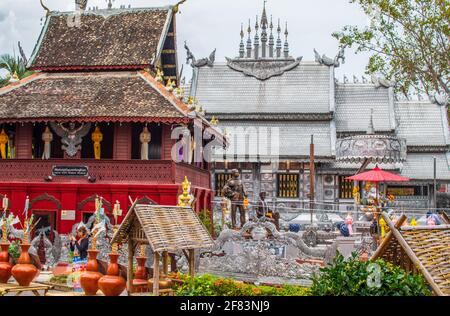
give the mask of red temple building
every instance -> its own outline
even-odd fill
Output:
[[[171,156],[172,149],[177,140],[171,138],[173,128],[180,126],[192,130],[195,121],[200,121],[202,130],[210,125],[198,112],[183,102],[171,91],[179,81],[176,42],[176,7],[152,8],[123,8],[118,9],[90,10],[80,9],[74,12],[48,12],[46,20],[28,65],[34,74],[0,89],[0,131],[7,139],[0,161],[0,200],[6,194],[10,202],[10,211],[22,216],[26,198],[29,197],[29,212],[41,219],[42,226],[49,225],[61,233],[67,233],[75,223],[84,220],[94,212],[95,197],[101,195],[106,213],[110,215],[117,200],[123,209],[122,219],[131,204],[129,197],[164,205],[176,205],[181,183],[186,175],[192,184],[191,191],[195,197],[195,210],[209,208],[212,196],[209,166],[205,161],[198,163],[176,163]],[[143,158],[142,141],[149,141]]]

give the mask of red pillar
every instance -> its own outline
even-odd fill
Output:
[[[27,123],[23,124],[19,123],[16,126],[16,159],[32,159],[32,123]]]

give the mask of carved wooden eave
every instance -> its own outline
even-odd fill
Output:
[[[242,120],[248,120],[271,121],[275,120],[292,121],[328,121],[333,119],[333,112],[323,113],[217,113],[207,112],[206,118],[210,120],[213,116],[218,117],[222,120],[231,120],[235,121]]]
[[[228,67],[234,70],[245,73],[245,75],[254,77],[259,80],[266,80],[270,78],[275,76],[279,76],[295,68],[301,63],[302,57],[295,59],[294,58],[282,59],[233,59],[226,57]]]

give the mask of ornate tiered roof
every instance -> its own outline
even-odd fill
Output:
[[[187,116],[190,111],[185,104],[178,100],[170,93],[146,71],[124,71],[118,72],[61,73],[40,73],[9,86],[0,89],[0,121],[12,122],[17,121],[46,121],[54,119],[59,121],[70,120],[97,121],[101,120],[116,121],[137,121],[180,122],[184,120],[188,120]]]
[[[51,12],[46,19],[43,29],[28,65],[31,69],[48,70],[93,69],[121,69],[125,68],[142,69],[152,64],[160,55],[172,18],[172,7],[146,8],[110,9],[90,11],[60,12]]]
[[[303,160],[309,157],[310,134],[314,134],[315,154],[328,164],[323,167],[349,174],[359,169],[360,164],[335,162],[336,144],[338,138],[366,133],[372,111],[374,133],[406,140],[407,153],[406,160],[396,165],[384,166],[389,169],[398,170],[401,174],[414,180],[432,180],[433,157],[437,157],[438,179],[450,180],[449,129],[446,107],[431,101],[399,101],[395,99],[393,82],[374,76],[370,79],[339,82],[335,79],[335,70],[345,59],[343,50],[339,51],[335,58],[330,58],[315,51],[315,61],[308,61],[290,56],[286,28],[283,46],[282,23],[278,22],[276,33],[264,7],[262,17],[254,27],[249,23],[247,31],[242,27],[240,37],[239,53],[237,58],[227,58],[227,62],[218,62],[200,66],[193,65],[194,69],[190,92],[206,110],[208,116],[219,117],[220,127],[232,132],[234,127],[268,128],[277,127],[280,133],[280,151],[273,154],[272,158]],[[271,159],[266,146],[259,146],[253,158],[249,158],[244,134],[235,136],[230,135],[230,146],[227,152],[241,161],[258,161]],[[218,160],[224,159],[223,150],[217,153]]]

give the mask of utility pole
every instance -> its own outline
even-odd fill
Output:
[[[435,213],[437,210],[437,179],[436,181],[437,173],[437,163],[435,155],[433,158],[433,189],[434,205]]]
[[[313,212],[314,206],[315,192],[314,187],[315,189],[315,167],[314,163],[315,157],[314,150],[314,135],[311,135],[310,152],[310,210],[311,226],[313,223]]]

